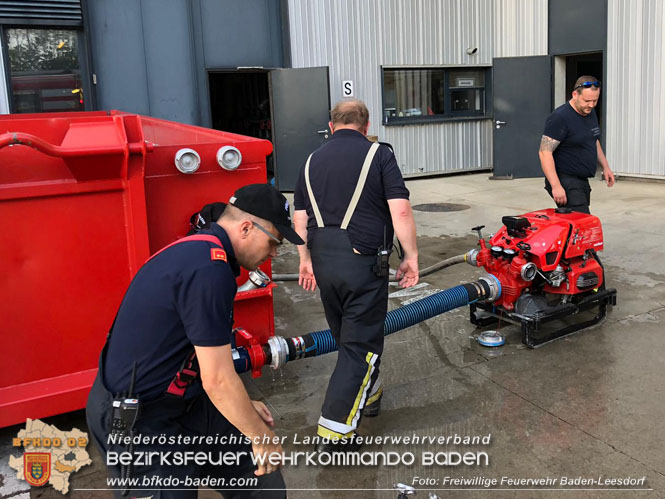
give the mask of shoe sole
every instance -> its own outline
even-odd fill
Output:
[[[379,415],[381,410],[380,405],[380,401],[369,406],[364,408],[362,411],[362,416],[372,418],[370,417],[375,417]],[[375,406],[377,407],[372,407]]]

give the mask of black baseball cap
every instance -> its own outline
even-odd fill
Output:
[[[301,245],[305,243],[292,227],[288,201],[282,193],[272,186],[268,184],[251,184],[242,187],[235,191],[234,195],[229,199],[229,203],[242,211],[271,222],[280,233],[290,242],[297,245]]]

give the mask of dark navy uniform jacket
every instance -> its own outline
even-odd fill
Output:
[[[329,140],[313,153],[310,163],[310,180],[313,192],[325,226],[340,227],[356,186],[365,157],[372,143],[360,132],[349,129],[342,129],[335,132]],[[347,230],[352,246],[364,254],[375,254],[384,241],[384,226],[386,230],[387,245],[391,246],[393,239],[393,228],[387,199],[409,199],[409,194],[394,155],[388,146],[380,145],[373,159],[362,194]],[[306,210],[308,215],[308,243],[310,243],[316,225],[305,183],[304,165],[301,169],[294,193],[294,206],[296,210]]]
[[[136,377],[134,393],[146,400],[152,400],[163,394],[194,346],[219,346],[231,343],[233,319],[233,302],[237,290],[236,277],[241,273],[226,231],[214,222],[209,230],[202,230],[199,234],[212,234],[220,240],[226,253],[226,259],[212,259],[211,248],[218,247],[206,241],[189,241],[174,245],[155,256],[142,267],[131,282],[119,309],[109,342],[104,362],[104,379],[107,389],[114,393],[128,392],[133,362],[136,361]],[[194,383],[187,391],[185,397],[190,398],[202,393],[201,383]]]

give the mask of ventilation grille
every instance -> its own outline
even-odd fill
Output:
[[[40,24],[78,26],[82,26],[82,13],[80,0],[0,0],[0,23],[7,24]]]

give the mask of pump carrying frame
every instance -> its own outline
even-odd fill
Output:
[[[603,289],[576,297],[570,302],[551,307],[531,315],[527,315],[509,311],[500,306],[495,306],[491,303],[485,302],[470,303],[470,322],[478,327],[486,327],[502,322],[521,326],[522,342],[530,348],[535,348],[554,340],[571,334],[599,323],[607,316],[608,305],[612,306],[616,305],[616,289],[612,288],[608,289]],[[541,333],[544,325],[551,321],[563,319],[594,308],[598,307],[595,317],[591,319],[562,327],[549,332]]]

